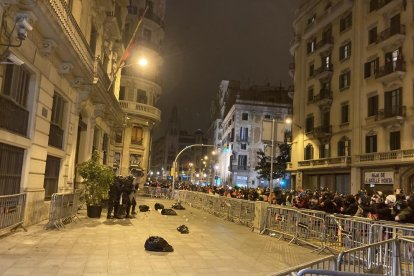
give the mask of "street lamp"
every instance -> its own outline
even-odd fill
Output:
[[[174,184],[175,186],[175,178],[177,165],[177,161],[180,155],[186,150],[193,147],[215,147],[215,145],[203,144],[193,144],[188,146],[187,146],[178,153],[174,160],[171,171],[172,177],[172,194],[174,197],[174,191],[175,189]]]

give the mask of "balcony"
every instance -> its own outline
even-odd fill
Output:
[[[289,51],[292,56],[294,56],[295,50],[299,47],[300,43],[300,36],[298,35],[296,35],[292,40],[290,44],[290,46]]]
[[[319,139],[328,137],[332,135],[332,126],[330,125],[326,125],[328,126],[319,126],[314,128],[312,134],[314,137]]]
[[[49,138],[48,145],[51,146],[61,149],[62,149],[64,132],[59,126],[52,123],[51,122],[50,127]]]
[[[399,79],[402,79],[405,75],[406,70],[405,65],[405,61],[401,58],[400,58],[395,61],[386,63],[384,66],[380,67],[378,71],[375,75],[375,78],[380,81],[384,84],[386,84]]]
[[[0,93],[0,127],[14,133],[19,134],[25,136],[27,135],[27,131],[29,116],[29,111],[17,104],[10,98]]]
[[[369,11],[372,12],[376,11],[382,13],[388,13],[389,11],[393,11],[399,4],[400,6],[400,11],[402,8],[402,2],[404,1],[386,0],[371,0],[370,3],[369,7]]]
[[[307,40],[308,39],[312,36],[316,34],[319,30],[323,28],[339,17],[347,11],[351,9],[353,5],[353,1],[349,0],[340,0],[335,4],[331,7],[326,10],[323,14],[319,15],[315,22],[307,26],[303,35],[303,39]]]
[[[328,64],[330,65],[323,65],[314,71],[312,77],[315,77],[319,79],[328,78],[329,78],[332,76],[333,70],[333,64]]]
[[[382,165],[392,165],[408,163],[412,163],[414,160],[414,149],[406,149],[404,150],[397,150],[384,152],[370,153],[360,155],[356,155],[354,159],[354,165],[359,166],[368,166],[381,164]]]
[[[307,160],[299,161],[298,164],[298,168],[303,169],[307,169],[328,168],[343,168],[350,167],[351,161],[351,157],[347,156],[341,156],[343,157],[325,158],[311,160]]]
[[[161,28],[163,28],[165,27],[164,22],[160,17],[153,12],[148,10],[145,15],[145,18],[150,20],[156,23],[156,24],[160,25]],[[141,16],[143,15],[144,11],[144,9],[140,9],[139,14]]]
[[[246,166],[238,165],[230,165],[229,167],[229,171],[233,172],[237,172],[248,171],[250,170],[250,166],[244,165]]]
[[[378,113],[375,117],[375,121],[377,121],[384,125],[387,125],[397,123],[401,124],[405,118],[406,116],[406,106],[394,106],[396,107],[385,109],[380,109],[379,108]]]
[[[319,106],[330,106],[332,102],[332,91],[327,89],[321,89],[319,94],[314,96],[312,102],[313,103],[318,105]]]
[[[249,143],[249,138],[247,135],[247,137],[245,136],[241,137],[240,135],[236,135],[236,142],[245,143]]]
[[[160,122],[161,118],[161,111],[157,108],[156,107],[140,103],[130,101],[126,101],[120,100],[119,103],[122,109],[129,114],[144,117],[151,120],[155,122]]]
[[[332,36],[325,38],[320,41],[316,43],[316,51],[318,51],[322,53],[324,52],[328,52],[332,50],[334,44],[334,40]]]
[[[376,42],[379,47],[380,47],[386,52],[390,51],[397,48],[401,47],[405,38],[406,31],[405,30],[405,25],[399,25],[397,26],[392,28],[388,28],[383,31],[379,34]]]

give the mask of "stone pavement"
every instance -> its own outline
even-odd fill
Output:
[[[45,222],[28,228],[28,233],[20,230],[13,234],[0,238],[0,275],[28,275],[32,276],[43,275],[237,275],[267,275],[306,262],[320,258],[318,254],[310,253],[311,249],[288,244],[288,242],[255,233],[248,227],[228,222],[186,205],[186,210],[177,210],[178,216],[164,216],[154,210],[154,203],[161,202],[167,209],[174,201],[138,197],[138,204],[150,205],[151,211],[137,214],[136,218],[120,220],[106,220],[106,213],[99,219],[86,218],[84,211],[79,215],[80,221],[70,223],[62,230],[43,230]],[[144,251],[145,240],[153,234],[164,238],[175,248],[173,253],[160,253]],[[190,234],[181,234],[175,229],[182,224],[189,226]]]

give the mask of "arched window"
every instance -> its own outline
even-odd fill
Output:
[[[312,160],[314,155],[314,149],[312,145],[310,144],[308,144],[305,148],[305,154],[304,159],[307,160]]]

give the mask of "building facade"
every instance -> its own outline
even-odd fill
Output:
[[[58,192],[72,192],[79,187],[81,180],[76,173],[76,165],[91,158],[93,150],[99,152],[102,163],[112,167],[115,158],[116,146],[116,130],[125,128],[127,117],[123,110],[124,106],[118,100],[121,74],[116,72],[126,47],[124,34],[127,18],[131,15],[129,1],[91,0],[53,1],[10,0],[0,2],[1,31],[0,45],[0,195],[26,193],[26,203],[24,223],[28,225],[47,219],[51,194]]]
[[[242,89],[239,82],[224,80],[219,87],[219,91],[214,104],[212,106],[212,112],[217,111],[216,115],[212,117],[214,120],[212,125],[214,144],[219,150],[217,157],[217,167],[215,167],[215,175],[219,176],[222,184],[233,186],[246,187],[268,186],[268,180],[258,179],[258,175],[255,169],[259,161],[257,151],[266,151],[268,158],[271,154],[271,150],[266,150],[266,143],[262,138],[262,126],[264,120],[275,120],[275,129],[279,128],[276,132],[280,132],[284,134],[286,129],[285,119],[291,115],[292,101],[290,97],[289,89],[267,85],[263,86],[253,86],[248,89]],[[278,155],[277,148],[277,143],[284,143],[283,139],[275,140],[274,147],[274,157]]]
[[[164,38],[164,24],[165,0],[149,1],[130,1],[123,31],[124,44],[128,43],[136,29],[137,33],[125,66],[121,69],[121,80],[118,98],[121,106],[126,116],[124,127],[117,129],[115,144],[115,164],[118,168],[118,173],[122,175],[132,174],[139,178],[139,183],[143,184],[149,170],[153,127],[161,122],[161,111],[155,106],[162,93],[160,72],[163,62],[161,51]],[[143,14],[143,20],[137,30],[136,24]]]
[[[295,91],[294,98],[294,116],[291,172],[297,188],[302,187],[311,189],[325,187],[344,193],[355,193],[360,189],[369,188],[389,192],[398,187],[407,192],[412,191],[413,175],[413,108],[413,81],[411,77],[414,48],[412,42],[414,1],[380,1],[376,0],[362,1],[336,0],[338,1],[304,1],[297,11],[294,23],[295,37],[290,49],[295,61],[294,80]]]

